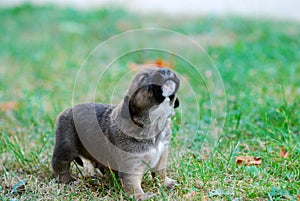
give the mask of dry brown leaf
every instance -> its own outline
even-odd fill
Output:
[[[137,71],[139,67],[147,66],[148,65],[152,65],[156,66],[160,68],[166,67],[167,68],[174,69],[174,66],[169,62],[165,61],[161,59],[158,59],[154,61],[147,61],[143,63],[139,64],[134,62],[131,62],[127,64],[130,70],[133,71]]]
[[[261,165],[262,161],[261,157],[245,156],[237,156],[236,158],[236,162],[240,165],[244,163],[245,165],[250,166],[257,165]]]
[[[286,149],[282,148],[279,154],[279,157],[284,158],[288,158],[289,154],[288,150],[287,152]]]
[[[183,195],[184,198],[189,198],[194,197],[197,193],[198,192],[194,191]]]
[[[300,201],[300,195],[298,195],[298,197],[297,201]]]
[[[156,65],[161,68],[165,67],[173,69],[173,65],[170,63],[161,59],[157,59],[155,62]]]
[[[130,62],[128,63],[127,64],[128,68],[132,71],[137,71],[138,66],[140,66],[136,63],[134,62]]]
[[[12,190],[11,190],[10,194],[14,194],[16,193],[21,194],[25,192],[25,186],[27,183],[29,179],[27,178],[22,180],[21,180],[12,186]]]
[[[126,31],[132,29],[131,27],[133,26],[127,21],[119,21],[116,26],[117,26],[118,29],[122,31]]]
[[[10,102],[6,102],[0,103],[0,111],[9,111],[13,109],[17,109],[18,107],[18,103],[15,101],[8,101]]]

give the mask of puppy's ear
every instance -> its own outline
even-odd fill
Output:
[[[129,96],[125,96],[125,97],[123,101],[122,109],[121,110],[121,114],[122,118],[126,119],[130,118],[129,102],[130,100]]]
[[[177,95],[174,103],[174,108],[175,108],[179,107],[180,103],[178,98]]]

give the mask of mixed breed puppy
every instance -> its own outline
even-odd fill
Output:
[[[52,166],[55,176],[58,178],[59,182],[68,183],[75,180],[70,173],[70,163],[75,160],[78,164],[82,165],[81,157],[89,159],[95,167],[103,171],[107,169],[112,169],[119,177],[127,194],[132,195],[138,200],[145,200],[155,195],[149,192],[145,193],[141,187],[142,176],[149,168],[159,176],[167,188],[171,188],[178,183],[166,175],[166,171],[168,152],[168,146],[171,134],[170,122],[170,118],[174,113],[174,108],[179,107],[179,101],[176,95],[180,84],[180,80],[174,72],[166,68],[149,67],[140,69],[131,82],[124,98],[119,105],[87,103],[77,105],[62,112],[58,117],[56,124],[56,138],[52,161]]]

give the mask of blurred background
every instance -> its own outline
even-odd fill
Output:
[[[61,6],[69,6],[81,9],[94,9],[112,5],[121,7],[141,14],[160,13],[171,15],[216,15],[220,16],[229,15],[235,15],[251,17],[263,17],[279,19],[300,20],[300,14],[299,10],[300,4],[299,0],[278,0],[280,1],[270,0],[261,1],[259,0],[231,0],[221,1],[217,0],[205,1],[201,0],[197,1],[192,0],[180,1],[164,0],[166,1],[154,0],[145,2],[138,0],[90,0],[88,1],[80,0],[7,0],[0,0],[0,6],[10,7],[19,5],[25,3],[31,3],[35,5],[44,5],[51,4]]]
[[[300,141],[300,1],[296,0],[260,0],[160,1],[118,0],[114,1],[78,0],[0,0],[0,200],[96,200],[100,197],[106,200],[121,200],[123,194],[120,186],[110,179],[87,173],[72,164],[73,174],[80,178],[76,184],[63,188],[55,183],[54,176],[50,170],[50,163],[54,142],[54,130],[56,118],[61,111],[75,103],[90,101],[105,103],[119,103],[136,66],[150,63],[171,68],[181,75],[182,83],[179,93],[181,104],[173,119],[173,133],[170,145],[169,174],[181,184],[172,192],[153,182],[149,175],[145,175],[144,189],[159,194],[158,200],[180,200],[184,199],[203,200],[217,199],[224,200],[299,200],[300,190],[300,175],[299,171]],[[171,30],[176,34],[156,35],[138,34],[97,49],[90,54],[97,46],[111,37],[131,30],[145,28],[161,28]],[[152,46],[179,47],[186,59],[170,52],[146,50],[134,51],[119,57],[119,52],[141,45],[146,44]],[[183,36],[200,44],[200,51],[192,48]],[[256,159],[247,164],[236,159],[246,155]],[[215,146],[210,147],[203,146],[213,135]],[[220,108],[226,111],[216,116],[211,115]],[[216,75],[222,84],[215,87]],[[86,68],[77,75],[85,60]],[[199,68],[195,70],[190,62],[195,62]],[[74,94],[74,83],[77,77],[76,89],[78,93]],[[212,93],[209,87],[220,89]],[[220,93],[224,99],[216,99]],[[110,68],[102,74],[108,64]]]

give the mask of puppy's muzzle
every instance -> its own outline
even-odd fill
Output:
[[[166,83],[169,87],[174,88],[173,91],[175,93],[176,93],[179,87],[179,82],[180,82],[178,77],[170,70],[166,68],[160,68],[156,73],[152,81],[153,84],[158,85],[163,87]]]
[[[171,76],[171,74],[173,74],[169,69],[165,68],[161,68],[160,70],[159,68],[159,72],[164,76]]]
[[[166,68],[163,68],[158,71],[163,75],[163,76],[165,80],[161,87],[163,93],[161,94],[165,97],[168,97],[175,94],[177,92],[179,85],[179,80],[177,76],[173,72]]]

